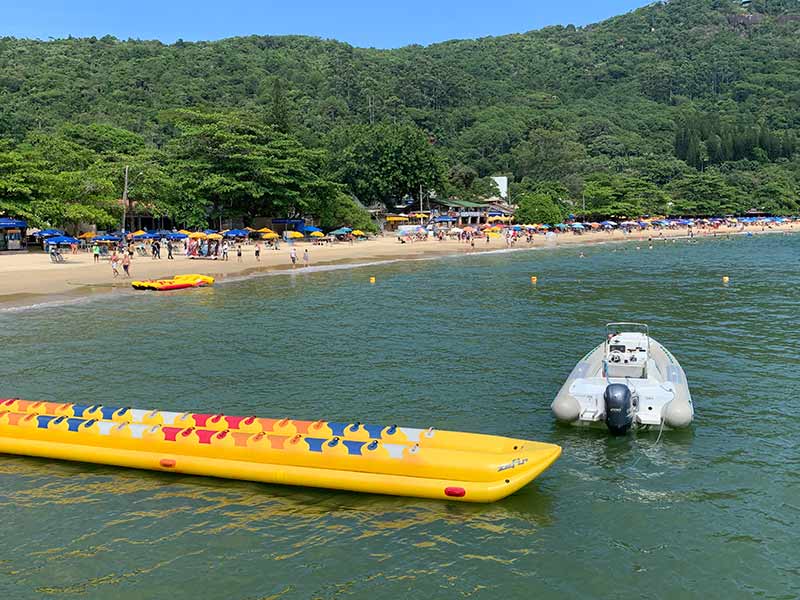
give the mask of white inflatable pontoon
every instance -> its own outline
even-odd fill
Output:
[[[613,434],[624,434],[631,428],[679,428],[688,426],[693,421],[693,404],[684,371],[672,354],[662,345],[650,337],[647,325],[636,323],[609,323],[606,327],[606,340],[583,358],[574,368],[551,405],[551,409],[558,420],[578,425],[606,425]]]

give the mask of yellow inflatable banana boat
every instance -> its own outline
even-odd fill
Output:
[[[532,481],[558,458],[562,449],[556,445],[488,435],[365,424],[200,414],[11,399],[0,399],[0,452],[6,453],[261,482],[329,488],[374,493],[476,502],[491,502],[504,498]]]
[[[212,285],[215,281],[213,277],[197,274],[186,274],[184,275],[176,275],[169,279],[154,280],[134,281],[131,284],[133,288],[140,290],[148,290],[165,291],[174,290]]]

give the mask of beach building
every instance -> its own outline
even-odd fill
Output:
[[[0,251],[14,251],[26,249],[26,240],[27,221],[4,217],[0,217]]]

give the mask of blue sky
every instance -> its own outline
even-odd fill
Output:
[[[426,0],[381,1],[345,0],[135,0],[131,2],[112,0],[0,0],[0,35],[46,39],[50,37],[113,35],[120,38],[158,39],[170,43],[180,38],[186,40],[211,40],[234,36],[256,34],[268,35],[301,34],[337,39],[358,46],[389,48],[415,43],[423,45],[455,38],[469,38],[525,31],[555,24],[588,24],[648,4],[643,0],[557,0],[550,2],[539,0]]]

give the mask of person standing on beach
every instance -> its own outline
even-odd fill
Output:
[[[238,246],[237,244],[237,262],[242,262],[242,247],[240,243]]]
[[[93,261],[95,263],[99,263],[100,261],[100,248],[98,244],[94,243],[92,247]]]
[[[308,249],[306,249],[305,248],[303,257],[304,267],[308,267],[310,258]]]
[[[227,241],[224,241],[222,245],[222,260],[224,261],[228,261],[229,245]]]
[[[297,259],[296,249],[293,246],[290,251],[290,259],[292,263],[293,268],[295,268]]]
[[[130,273],[129,270],[131,261],[131,257],[130,253],[128,253],[123,255],[122,262],[123,269],[125,274],[125,277],[130,277]]]
[[[167,243],[167,250],[168,254],[167,259],[170,260],[174,260],[173,253],[173,246],[172,241],[168,239],[166,243]]]
[[[119,276],[118,265],[119,261],[119,257],[116,250],[115,248],[110,258],[110,263],[112,271],[113,277],[116,278]]]
[[[255,257],[257,262],[260,262],[260,258],[261,250],[262,247],[260,242],[257,242],[255,246]]]

